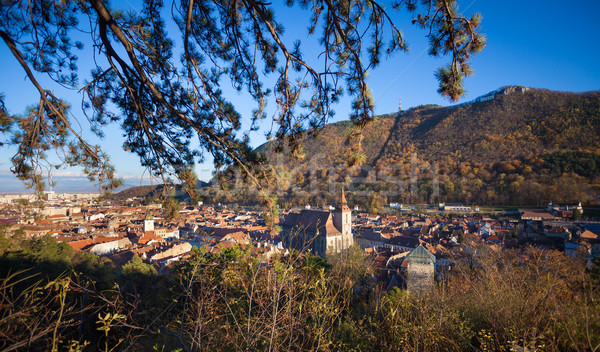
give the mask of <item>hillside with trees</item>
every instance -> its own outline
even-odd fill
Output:
[[[304,139],[298,158],[289,158],[273,152],[276,142],[270,142],[257,149],[266,155],[280,179],[278,187],[279,197],[290,203],[328,202],[328,191],[332,184],[345,187],[350,193],[350,202],[363,203],[375,200],[384,204],[388,202],[459,202],[484,205],[541,205],[550,201],[580,201],[593,204],[598,201],[600,166],[600,92],[575,93],[512,86],[499,89],[468,103],[447,107],[432,105],[419,106],[399,113],[380,116],[363,130],[362,151],[357,151],[351,140],[355,127],[348,121],[327,125],[320,130],[317,139]]]

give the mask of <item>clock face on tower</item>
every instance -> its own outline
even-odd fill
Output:
[[[344,229],[346,232],[350,232],[350,224],[346,223],[344,226]]]

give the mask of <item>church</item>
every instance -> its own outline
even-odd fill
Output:
[[[282,228],[282,239],[285,245],[289,248],[294,248],[300,251],[312,251],[312,253],[324,258],[331,254],[337,253],[352,246],[353,242],[351,212],[342,189],[341,197],[334,211],[316,210],[305,209],[298,213],[294,212],[287,215],[281,224]]]

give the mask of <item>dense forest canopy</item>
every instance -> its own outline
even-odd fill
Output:
[[[45,172],[54,167],[82,165],[90,179],[99,183],[105,191],[119,185],[108,157],[99,146],[90,144],[79,131],[77,117],[82,113],[57,93],[58,86],[81,93],[81,109],[93,132],[101,136],[107,123],[121,124],[126,138],[124,148],[138,155],[142,164],[158,175],[175,175],[185,180],[193,179],[192,165],[208,153],[213,156],[217,167],[235,163],[251,174],[251,165],[258,162],[248,143],[248,134],[256,129],[261,119],[273,118],[275,137],[295,145],[294,140],[304,131],[323,126],[331,115],[331,107],[343,93],[353,98],[351,118],[359,129],[373,118],[373,101],[366,83],[366,74],[385,57],[407,49],[405,39],[393,21],[398,11],[408,11],[414,15],[413,24],[424,28],[430,44],[429,54],[436,56],[448,55],[451,62],[437,71],[441,94],[455,100],[464,93],[462,79],[472,73],[469,63],[471,56],[484,48],[484,37],[478,33],[480,15],[466,18],[461,15],[454,0],[401,0],[385,5],[373,0],[287,0],[284,5],[310,13],[307,35],[319,38],[320,50],[306,50],[296,38],[288,38],[284,31],[285,24],[277,20],[277,4],[252,0],[176,1],[166,5],[162,1],[144,0],[139,12],[126,11],[107,1],[8,0],[0,3],[0,36],[39,94],[32,102],[33,106],[22,116],[11,115],[1,99],[1,130],[19,150],[12,160],[14,174],[41,190]],[[256,104],[253,116],[241,116],[219,87],[225,83],[250,96]],[[93,53],[93,69],[89,76],[78,71],[77,61],[82,49]],[[51,162],[46,153],[54,148],[63,156],[58,163]],[[266,116],[266,102],[275,102],[274,116]],[[250,120],[250,131],[241,131],[242,121]],[[319,58],[319,65],[309,64],[308,54]],[[55,85],[46,84],[48,76]]]

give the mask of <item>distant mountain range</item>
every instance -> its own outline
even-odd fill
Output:
[[[64,176],[58,175],[53,177],[53,180],[56,184],[52,190],[57,193],[94,193],[98,192],[98,187],[89,181],[87,177],[83,176]],[[0,172],[0,193],[33,193],[32,189],[26,187],[24,183],[15,177],[15,175],[8,170],[4,170],[4,172]],[[116,191],[126,189],[135,187],[135,182],[128,182],[125,180],[124,184]]]
[[[151,199],[159,199],[162,195],[164,185],[160,184],[161,185],[148,185],[138,186],[127,188],[113,194],[112,198],[116,200],[122,201],[126,200],[130,198]],[[175,186],[175,194],[176,198],[182,199],[186,197],[180,186]],[[200,180],[197,180],[197,187],[202,188],[207,186],[210,184]]]
[[[363,130],[362,152],[355,151],[356,141],[348,138],[353,132],[353,123],[347,121],[326,125],[315,139],[305,139],[302,143],[303,152],[300,159],[291,159],[273,152],[273,142],[266,143],[257,149],[271,160],[286,181],[280,197],[292,203],[330,202],[331,195],[327,191],[332,184],[345,186],[352,201],[379,204],[386,202],[460,202],[472,204],[543,204],[549,201],[564,201],[579,200],[589,203],[598,202],[600,166],[600,91],[582,93],[562,92],[508,85],[469,102],[453,106],[422,105],[397,113],[379,116]]]

